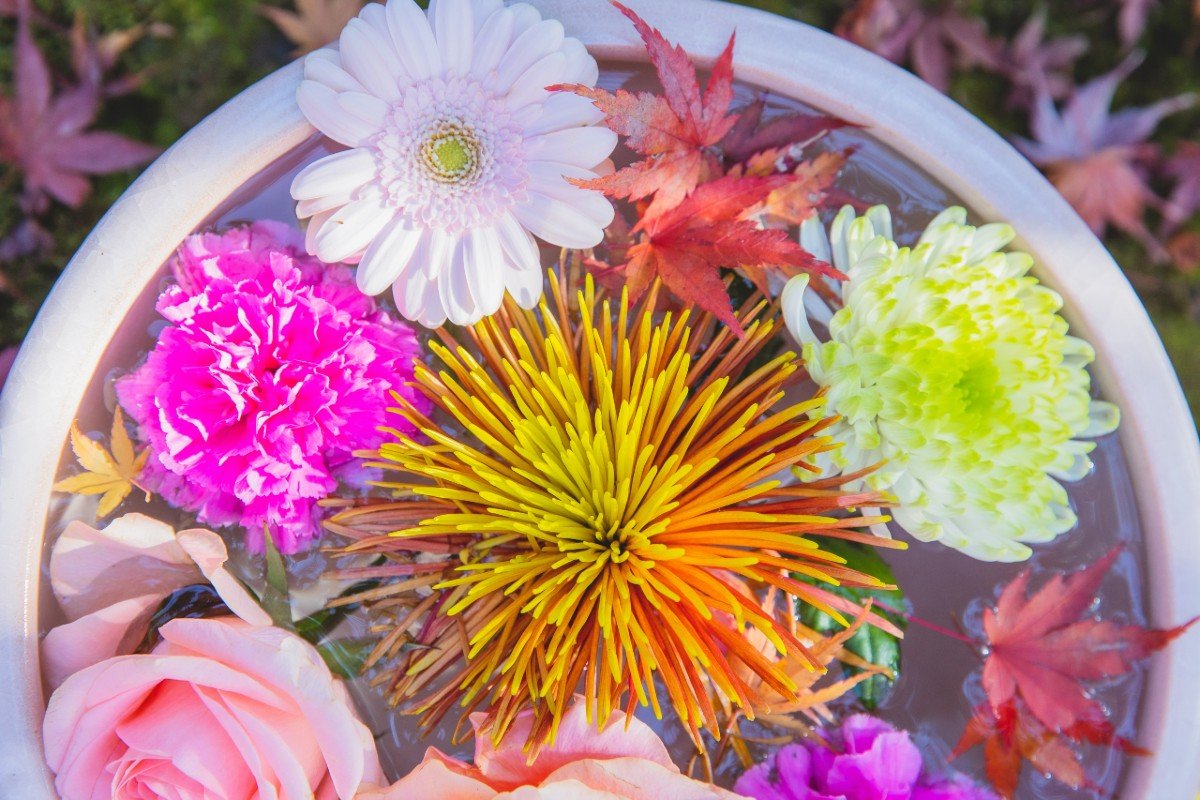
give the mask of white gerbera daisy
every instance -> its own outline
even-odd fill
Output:
[[[321,159],[300,172],[291,187],[299,218],[309,217],[308,250],[325,262],[358,262],[358,287],[373,295],[391,286],[402,315],[432,328],[446,321],[468,325],[499,309],[506,289],[522,307],[532,308],[542,295],[543,274],[534,235],[558,247],[587,248],[599,244],[613,216],[612,204],[598,193],[575,187],[567,179],[592,179],[616,147],[616,134],[596,124],[604,117],[590,101],[570,93],[548,91],[546,87],[563,83],[595,84],[599,67],[578,40],[565,37],[561,23],[544,19],[527,3],[505,8],[500,0],[433,0],[427,13],[410,0],[388,0],[387,5],[370,4],[344,29],[337,46],[310,54],[296,100],[311,123],[327,136],[351,149]]]

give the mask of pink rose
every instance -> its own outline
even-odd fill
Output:
[[[423,762],[407,776],[388,788],[367,787],[358,794],[357,800],[742,800],[742,796],[680,774],[659,737],[642,722],[614,713],[601,731],[587,721],[584,704],[577,701],[563,718],[555,744],[542,750],[531,765],[522,748],[530,732],[531,714],[521,715],[497,748],[480,728],[484,715],[471,716],[476,732],[475,766],[469,766],[430,747]]]
[[[140,515],[127,515],[100,532],[79,524],[70,525],[51,553],[51,583],[70,622],[51,631],[42,646],[49,681],[60,684],[49,701],[43,733],[46,756],[62,800],[171,798],[177,800],[275,798],[282,800],[353,798],[362,783],[382,780],[372,735],[355,715],[346,692],[313,647],[294,634],[275,627],[247,591],[223,568],[227,555],[222,539],[207,531],[172,532],[169,527]],[[177,618],[159,628],[160,641],[150,653],[129,655],[145,636],[146,622],[162,599],[180,587],[210,581],[234,616],[205,619]]]
[[[211,531],[199,529],[175,532],[169,525],[141,514],[128,514],[111,522],[102,532],[78,521],[69,524],[52,548],[49,571],[52,590],[69,622],[52,629],[42,642],[42,671],[52,689],[70,675],[113,656],[133,652],[144,637],[151,616],[163,600],[178,589],[195,584],[211,584],[231,611],[253,625],[271,625],[271,619],[235,577],[224,568],[228,555],[223,539]]]

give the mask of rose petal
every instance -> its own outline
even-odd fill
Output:
[[[534,764],[530,765],[523,747],[532,729],[532,713],[526,712],[518,716],[498,748],[492,745],[490,736],[480,731],[484,716],[473,714],[471,720],[476,732],[475,763],[488,780],[502,788],[526,784],[536,784],[558,768],[581,759],[608,759],[626,757],[636,757],[673,771],[678,772],[660,738],[646,725],[635,718],[627,719],[623,713],[614,713],[600,731],[587,721],[585,703],[577,700],[562,718],[554,744],[541,750]]]
[[[413,771],[390,787],[384,788],[369,785],[359,791],[355,800],[493,800],[498,792],[477,776],[467,765],[451,760],[431,748],[424,761]]]
[[[624,800],[735,800],[741,796],[716,786],[684,776],[673,765],[669,768],[657,763],[640,758],[618,758],[605,760],[585,760],[569,763],[550,774],[540,785],[538,798],[583,796],[546,791],[557,785],[567,785],[576,782],[595,792],[597,797],[618,797]]]
[[[177,541],[218,593],[225,604],[233,613],[250,624],[260,626],[271,626],[272,619],[237,578],[224,567],[229,556],[224,541],[215,533],[202,529],[190,529],[177,533]]]
[[[68,618],[74,620],[118,602],[146,594],[146,589],[153,586],[160,599],[184,586],[203,582],[202,574],[178,543],[170,526],[141,514],[128,514],[110,523],[102,532],[77,521],[68,525],[52,549],[49,569],[52,588]]]
[[[133,650],[144,634],[146,625],[163,598],[156,593],[125,600],[103,608],[98,611],[52,629],[47,633],[41,644],[42,673],[52,691],[73,674],[115,656],[127,654]]]

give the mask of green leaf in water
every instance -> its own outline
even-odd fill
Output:
[[[901,661],[901,648],[899,639],[870,625],[864,625],[845,644],[846,649],[865,660],[891,670],[894,677],[890,679],[884,675],[873,676],[857,685],[855,691],[864,706],[872,711],[887,697],[894,679],[899,676]],[[875,577],[887,584],[895,584],[894,573],[874,548],[840,540],[822,541],[822,548],[846,559],[847,566]],[[874,610],[904,630],[907,621],[897,615],[880,609],[879,602],[893,609],[901,609],[904,605],[903,591],[842,587],[832,587],[822,583],[822,588],[863,605],[868,599],[876,603]],[[800,622],[822,634],[830,634],[842,629],[842,625],[826,614],[806,604],[799,605]],[[793,578],[810,583],[817,583],[813,579],[794,573]],[[847,674],[854,674],[860,670],[850,665],[844,665]]]
[[[294,628],[296,633],[314,645],[324,639],[327,634],[331,632],[352,612],[361,607],[356,602],[334,606],[327,606],[296,622]],[[353,584],[338,595],[336,599],[343,599],[377,587],[382,583],[376,579],[370,579]]]
[[[374,640],[356,639],[327,639],[314,644],[317,650],[333,673],[346,680],[353,680],[361,673],[365,662],[376,644]]]
[[[266,569],[266,585],[260,598],[260,603],[276,625],[288,630],[293,630],[287,571],[283,556],[278,550],[268,528],[264,526],[265,557]]]

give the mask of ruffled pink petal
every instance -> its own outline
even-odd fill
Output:
[[[117,395],[152,452],[142,481],[172,504],[192,512],[204,525],[243,527],[251,551],[261,551],[266,526],[282,553],[298,552],[322,534],[320,500],[336,487],[339,472],[357,451],[376,448],[382,441],[391,391],[414,394],[406,384],[421,348],[411,329],[381,311],[375,301],[356,290],[352,272],[342,265],[326,265],[302,251],[334,223],[334,215],[378,196],[364,189],[350,205],[317,213],[309,223],[310,243],[293,229],[262,223],[187,238],[170,265],[177,282],[162,293],[157,308],[170,323],[142,365],[116,382]]]

